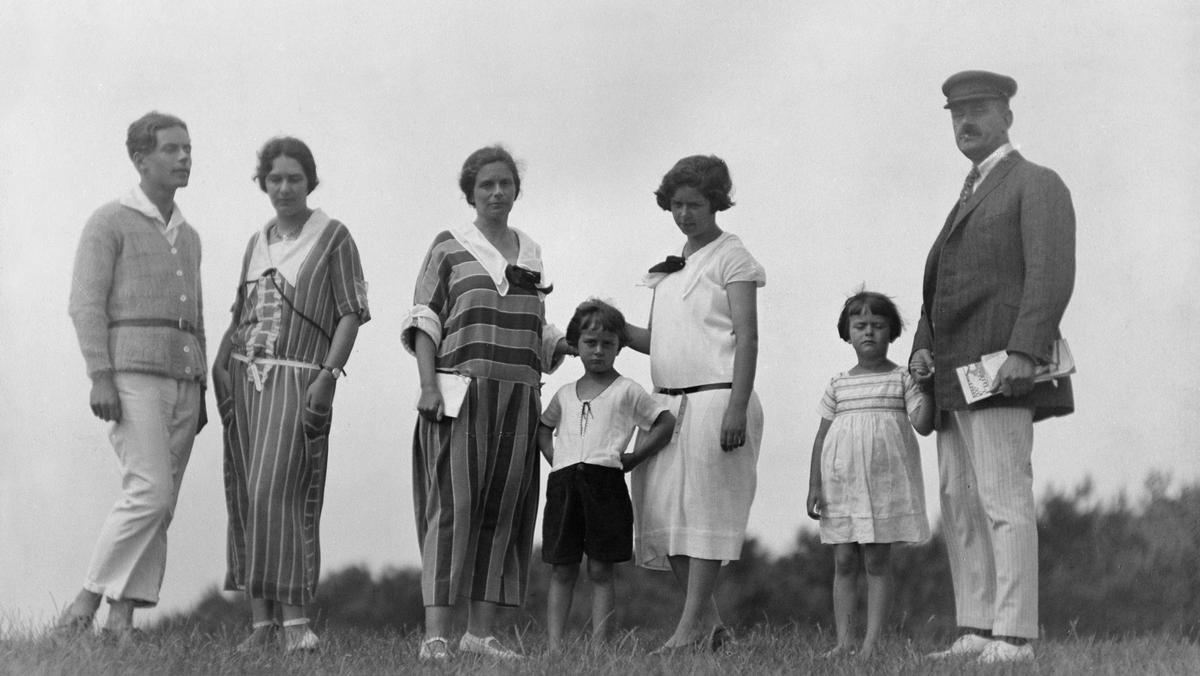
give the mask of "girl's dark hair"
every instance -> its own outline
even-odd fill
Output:
[[[696,155],[682,158],[665,174],[659,187],[655,192],[657,204],[664,210],[671,210],[671,200],[677,189],[684,186],[695,188],[708,200],[711,209],[714,213],[728,209],[734,204],[730,197],[732,183],[728,167],[722,159],[714,155]]]
[[[837,327],[840,338],[844,341],[849,341],[849,325],[850,317],[862,313],[865,308],[871,313],[887,318],[889,326],[889,343],[894,341],[902,333],[903,323],[896,305],[889,297],[881,293],[863,290],[853,295],[846,300],[839,316]]]
[[[315,160],[309,147],[302,141],[294,137],[283,136],[273,138],[267,141],[258,154],[258,162],[255,177],[262,191],[266,193],[266,178],[272,169],[274,160],[282,155],[297,160],[305,174],[308,194],[314,191],[319,183],[316,169]]]
[[[622,313],[610,304],[595,298],[591,298],[580,304],[576,309],[566,329],[566,339],[568,344],[576,348],[581,334],[585,329],[594,328],[616,334],[619,338],[619,346],[624,347],[629,343],[626,328],[626,321]]]
[[[497,162],[502,162],[509,168],[513,175],[515,190],[514,199],[520,195],[521,180],[517,164],[511,154],[502,145],[498,144],[481,148],[471,153],[464,162],[459,179],[459,186],[470,205],[475,207],[474,196],[474,190],[477,176],[480,170],[486,165]]]

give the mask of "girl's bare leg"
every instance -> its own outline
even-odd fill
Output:
[[[858,577],[861,565],[858,543],[843,543],[834,545],[835,576],[833,586],[833,600],[837,643],[830,655],[853,652],[853,630],[858,598],[857,589]]]
[[[861,655],[866,658],[873,653],[880,638],[888,613],[893,591],[893,582],[890,562],[891,544],[866,544],[864,557],[867,580],[867,627]]]

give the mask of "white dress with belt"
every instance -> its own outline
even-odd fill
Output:
[[[756,484],[756,465],[762,436],[763,416],[758,396],[752,392],[747,409],[747,429],[745,445],[727,453],[720,448],[720,430],[731,390],[726,388],[671,395],[659,393],[659,388],[680,389],[732,382],[736,340],[726,286],[737,281],[765,285],[765,271],[736,236],[726,232],[687,258],[685,268],[672,274],[650,273],[644,282],[655,291],[651,319],[651,373],[656,399],[679,419],[671,441],[664,449],[632,471],[631,492],[635,515],[635,559],[641,567],[669,570],[668,556],[681,555],[696,558],[727,561],[739,559]]]

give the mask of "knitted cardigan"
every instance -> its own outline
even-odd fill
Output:
[[[205,340],[200,275],[201,244],[197,233],[187,222],[181,225],[172,246],[155,222],[141,212],[115,201],[100,207],[86,223],[76,255],[69,305],[89,377],[104,371],[130,371],[162,375],[177,379],[204,382],[206,374]],[[108,327],[111,321],[122,319],[148,319],[185,320],[195,326],[195,334],[171,327]]]

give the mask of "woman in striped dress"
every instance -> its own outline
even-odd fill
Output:
[[[360,325],[370,319],[362,270],[357,248],[345,225],[306,205],[309,193],[319,184],[310,148],[296,138],[270,139],[260,152],[256,179],[276,210],[276,216],[251,237],[246,250],[231,323],[223,339],[213,367],[213,381],[225,431],[224,472],[228,514],[228,568],[225,590],[244,590],[250,602],[253,633],[237,647],[243,651],[272,646],[282,619],[284,650],[316,650],[319,640],[307,625],[306,608],[315,596],[320,564],[319,524],[325,484],[326,448],[335,385],[353,347]]]
[[[449,657],[448,633],[453,605],[460,596],[469,599],[468,626],[458,650],[506,658],[519,657],[492,636],[496,607],[521,605],[524,596],[537,512],[540,458],[535,435],[540,409],[539,384],[542,370],[550,370],[567,350],[561,331],[544,323],[543,297],[548,291],[538,245],[526,234],[508,225],[509,214],[520,189],[520,176],[512,156],[501,147],[485,147],[468,156],[460,177],[460,188],[477,213],[474,222],[436,235],[416,284],[413,307],[401,333],[405,347],[417,357],[421,386],[414,443],[414,497],[418,535],[422,553],[422,592],[425,609],[426,637],[420,649],[420,658],[439,660]],[[438,373],[468,376],[465,396],[457,402],[438,386]]]

